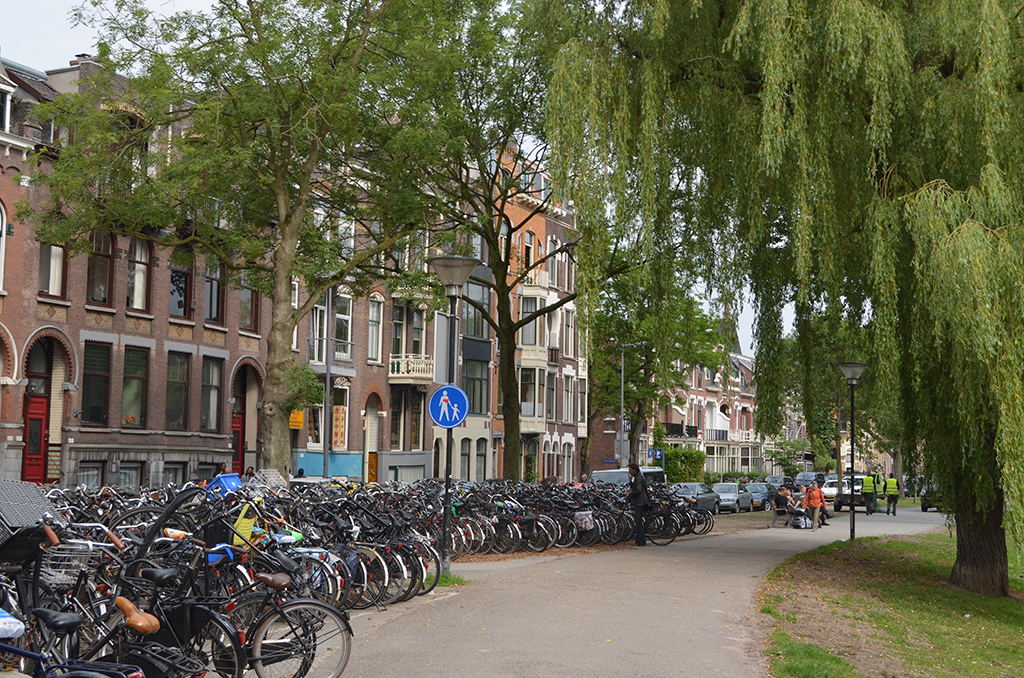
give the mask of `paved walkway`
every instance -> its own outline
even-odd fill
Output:
[[[355,639],[346,678],[478,677],[615,677],[720,676],[763,678],[767,673],[761,650],[764,641],[763,616],[755,611],[754,595],[767,571],[790,555],[849,536],[849,513],[840,514],[818,532],[785,528],[757,529],[738,534],[684,538],[667,547],[652,546],[584,555],[558,554],[493,563],[453,564],[453,572],[470,580],[469,585],[423,597],[381,612],[366,612],[353,616]],[[856,514],[857,537],[929,532],[944,525],[943,515],[908,507],[897,516]]]

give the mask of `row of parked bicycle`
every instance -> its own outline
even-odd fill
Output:
[[[97,491],[51,489],[44,498],[34,485],[35,501],[3,502],[4,492],[29,492],[24,483],[0,483],[0,650],[4,665],[45,677],[56,675],[163,678],[243,678],[337,678],[346,668],[351,648],[349,610],[392,605],[431,592],[441,578],[442,484],[432,479],[413,485],[293,485],[289,491],[264,475],[247,484],[227,473],[205,487],[167,488],[130,497],[110,487]],[[467,555],[610,544],[633,538],[635,526],[618,486],[542,486],[502,482],[456,485],[449,551],[453,560]],[[666,545],[685,532],[708,533],[715,517],[655,485],[653,507],[645,523],[648,540]],[[34,509],[41,520],[26,525],[25,515]],[[22,524],[5,511],[15,505]]]

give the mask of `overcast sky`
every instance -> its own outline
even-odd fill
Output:
[[[41,71],[65,67],[78,53],[96,54],[96,36],[90,27],[71,27],[69,17],[71,10],[80,3],[76,0],[0,0],[5,25],[14,29],[4,31],[0,41],[0,56]],[[738,323],[739,337],[743,354],[753,355],[752,342],[753,310],[748,300]],[[148,0],[149,6],[167,13],[188,9],[201,9],[210,5],[210,0]]]

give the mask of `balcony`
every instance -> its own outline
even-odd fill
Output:
[[[729,429],[704,429],[704,442],[715,441],[725,442],[729,440]]]
[[[548,288],[548,272],[540,268],[535,268],[524,277],[523,284],[526,287],[533,287]]]
[[[756,440],[755,434],[753,430],[729,430],[729,440],[732,442],[755,442]]]
[[[432,356],[416,354],[393,354],[389,360],[389,382],[395,384],[426,384],[433,381],[434,361]]]
[[[329,357],[333,366],[351,366],[354,361],[354,342],[331,339],[332,350],[328,350],[327,338],[311,338],[308,344],[309,349],[308,362],[313,365],[324,365]]]

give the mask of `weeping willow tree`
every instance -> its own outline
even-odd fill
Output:
[[[609,2],[534,0],[533,11],[556,42],[545,46],[553,64],[547,114],[558,179],[577,199],[583,258],[600,258],[607,213],[634,204],[642,212],[645,241],[656,254],[667,220],[657,218],[668,200],[698,227],[689,255],[705,263],[707,283],[729,300],[746,283],[757,297],[759,429],[771,433],[781,425],[781,309],[795,301],[799,320],[818,312],[840,315],[872,334],[868,354],[848,357],[870,361],[874,387],[893,393],[888,405],[904,424],[903,449],[921,449],[926,469],[938,480],[957,525],[958,551],[950,582],[976,592],[1008,593],[1006,533],[1019,542],[1024,534],[1024,421],[1020,335],[1024,334],[1022,238],[1022,75],[1018,49],[1023,15],[1019,1],[758,0]],[[658,190],[670,176],[686,195]]]

